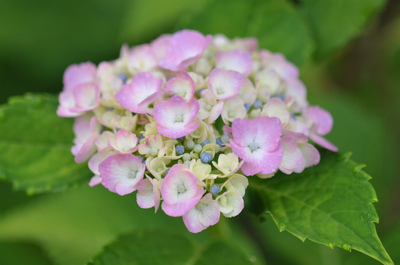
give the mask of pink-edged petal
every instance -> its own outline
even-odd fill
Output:
[[[261,152],[260,156],[255,158],[252,162],[247,162],[245,161],[242,166],[241,169],[246,176],[250,176],[254,175],[258,173],[265,174],[269,174],[274,172],[278,169],[283,157],[283,149],[282,144],[279,144],[275,151],[269,152]]]
[[[309,167],[315,165],[317,165],[320,161],[320,155],[318,151],[313,145],[306,143],[302,144],[299,144],[298,147],[300,150],[303,156],[305,164],[305,167]]]
[[[117,153],[114,153],[116,152],[105,150],[98,152],[91,157],[88,162],[88,166],[91,171],[96,175],[100,175],[98,168],[101,162],[102,162],[108,157]]]
[[[161,204],[162,210],[168,215],[173,217],[177,217],[182,216],[188,213],[200,200],[204,192],[204,191],[203,187],[197,187],[197,192],[194,197],[188,199],[183,201],[179,201],[178,203],[172,205],[165,203],[165,201]]]
[[[148,112],[148,98],[154,99],[153,93],[154,95],[161,90],[162,80],[155,77],[149,73],[139,73],[134,76],[132,82],[123,86],[116,96],[116,100],[125,108],[133,112],[143,114]],[[141,104],[145,99],[147,104]]]
[[[251,54],[247,51],[236,49],[237,50],[233,50],[225,52],[218,52],[216,56],[216,68],[220,68],[228,70],[233,70],[238,72],[245,76],[248,76],[252,71],[252,58]]]
[[[71,65],[65,70],[63,77],[64,89],[67,90],[73,89],[76,85],[91,83],[95,82],[96,74],[96,67],[93,63],[89,62],[86,62],[88,63],[84,63]]]
[[[137,191],[138,189],[137,198],[137,202],[140,208],[148,208],[155,207],[155,212],[157,212],[160,202],[160,191],[159,189],[157,180],[151,178],[146,175],[146,179],[142,179],[137,185]]]
[[[330,132],[332,128],[333,124],[333,119],[330,113],[327,111],[317,106],[312,106],[307,108],[305,115],[307,120],[308,119],[313,122],[314,130],[317,134],[322,135],[324,135]]]
[[[167,175],[161,184],[161,194],[163,199],[162,208],[164,212],[168,215],[176,217],[177,216],[182,216],[189,212],[200,200],[204,191],[203,187],[198,187],[197,184],[198,179],[185,165],[179,164],[175,164],[169,171]]]
[[[197,60],[203,53],[211,40],[211,35],[204,36],[200,33],[196,31],[192,30],[181,30],[172,35],[169,41],[169,45],[165,56],[159,62],[159,66],[166,69],[173,71],[182,71],[186,69],[189,65]]]
[[[218,201],[220,210],[224,215],[226,217],[232,217],[236,216],[243,210],[244,206],[244,202],[242,196],[240,196],[240,194],[236,189],[232,188],[223,194],[217,197],[216,200]]]
[[[195,84],[194,82],[188,73],[184,72],[181,72],[178,74],[172,79],[167,82],[164,87],[164,91],[170,93],[170,94],[179,96],[183,98],[187,101],[188,101],[193,97],[195,90]]]
[[[179,202],[195,196],[197,189],[197,177],[189,169],[189,168],[182,164],[176,164],[172,167],[171,167],[167,175],[164,179],[161,185],[161,194],[164,201],[168,204],[175,204]]]
[[[102,179],[101,184],[112,192],[118,193],[120,195],[125,195],[131,193],[136,190],[136,184],[142,179],[143,179],[145,168],[144,164],[135,156],[131,154],[118,154],[107,157],[104,161],[100,163],[99,168],[100,176]]]
[[[281,123],[279,119],[274,117],[257,117],[256,119],[250,120],[246,118],[242,119],[235,119],[232,125],[232,132],[234,140],[237,144],[243,147],[246,147],[256,141],[260,148],[264,148],[267,152],[275,150],[280,142],[280,138],[282,133],[282,127]]]
[[[78,112],[83,112],[91,110],[95,108],[99,105],[100,92],[98,87],[94,84],[81,84],[83,85],[78,85],[73,88],[73,94],[75,102],[75,106],[71,108],[71,111]]]
[[[215,106],[214,105],[210,111],[208,120],[208,124],[212,124],[221,114],[223,109],[224,102],[222,101],[220,102],[218,102]]]
[[[221,99],[223,100],[231,98],[237,95],[242,87],[243,81],[243,75],[236,71],[220,69],[216,68],[210,73],[208,81],[208,85],[211,90],[217,99]]]
[[[128,59],[128,69],[132,72],[147,72],[153,70],[156,66],[157,68],[157,58],[150,45],[141,45],[141,46],[134,48],[130,55]]]
[[[95,144],[95,140],[96,136],[95,135],[91,135],[79,148],[73,148],[77,146],[75,146],[71,149],[72,153],[75,155],[74,161],[77,163],[82,163],[89,159],[93,154],[97,150]]]
[[[110,138],[108,142],[108,145],[113,149],[119,152],[124,153],[131,153],[137,150],[138,149],[137,142],[138,144],[138,139],[136,135],[136,134],[126,130],[120,129],[117,133],[115,137],[116,138]]]
[[[160,125],[157,125],[157,130],[158,128],[159,133],[165,136],[170,138],[175,139],[185,136],[193,132],[199,127],[199,123],[195,122],[192,123],[186,126],[180,128],[174,127],[164,127]]]
[[[75,100],[72,89],[69,90],[66,90],[60,93],[59,98],[60,105],[58,107],[57,111],[57,115],[61,117],[76,117],[84,113],[80,112],[75,112],[70,110],[76,105]]]
[[[199,125],[197,122],[193,122],[193,120],[197,114],[200,108],[198,101],[194,98],[193,98],[187,102],[182,98],[178,96],[174,96],[167,100],[159,103],[154,107],[153,116],[157,123],[158,123],[157,127],[160,133],[165,136],[171,138],[178,138],[187,135],[196,130]]]
[[[218,203],[214,200],[213,200],[212,196],[209,192],[199,201],[195,207],[185,215],[183,216],[183,220],[188,230],[193,233],[198,233],[210,226],[214,225],[219,222],[220,216],[220,212]]]
[[[304,159],[302,153],[298,147],[297,146],[297,142],[294,138],[287,136],[283,137],[282,138],[282,143],[284,152],[283,155],[282,161],[279,167],[279,168],[283,173],[287,174],[291,174],[292,172],[296,172],[298,173],[303,171],[305,167],[305,164]]]
[[[278,53],[272,53],[266,50],[262,50],[260,53],[260,57],[265,67],[268,68],[272,69],[275,71],[285,80],[297,79],[299,76],[299,71],[297,67],[291,63],[287,61],[285,57],[282,54]]]
[[[164,57],[166,53],[169,46],[171,36],[167,34],[164,34],[159,37],[150,44],[156,56],[157,60],[159,60]]]
[[[102,180],[100,176],[98,175],[96,175],[92,177],[88,185],[91,187],[93,187],[101,183],[101,179]]]
[[[286,107],[286,105],[281,99],[277,98],[271,98],[264,106],[261,115],[270,117],[274,117],[279,118],[284,128],[289,122],[290,116],[289,112]]]
[[[316,134],[311,134],[310,133],[309,138],[317,144],[331,151],[336,152],[338,151],[338,147],[337,147],[329,141],[326,139]]]

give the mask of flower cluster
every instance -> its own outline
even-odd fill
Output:
[[[168,215],[182,218],[189,231],[197,233],[218,222],[221,214],[227,217],[233,217],[239,214],[244,206],[243,198],[249,177],[255,175],[261,178],[271,177],[279,170],[286,174],[301,172],[306,168],[319,163],[320,154],[311,142],[333,151],[338,149],[323,136],[331,131],[333,123],[331,115],[320,107],[309,105],[306,98],[306,88],[298,78],[298,69],[281,55],[258,49],[257,40],[252,38],[230,40],[221,35],[212,36],[189,30],[183,30],[171,35],[164,35],[150,43],[130,48],[123,45],[119,58],[114,61],[101,63],[97,66],[89,62],[68,66],[63,77],[64,88],[59,97],[60,104],[56,114],[62,117],[75,117],[74,130],[75,136],[74,145],[71,150],[77,163],[88,161],[88,165],[94,175],[89,186],[100,185],[122,196],[136,191],[137,204],[143,208],[160,208]]]

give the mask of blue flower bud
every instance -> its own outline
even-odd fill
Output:
[[[249,112],[250,108],[249,104],[245,103],[244,106],[247,112],[248,110]]]
[[[123,84],[125,84],[127,80],[127,75],[123,73],[119,73],[121,74],[118,74],[118,78],[122,80]]]
[[[217,144],[221,147],[223,147],[224,146],[222,140],[220,139],[216,139],[216,144]]]
[[[210,191],[212,195],[213,195],[217,194],[220,190],[220,186],[216,184],[214,184],[210,187]]]
[[[202,153],[200,156],[200,158],[202,162],[202,163],[206,164],[210,162],[212,159],[211,155],[207,153]]]
[[[278,94],[274,97],[281,99],[282,101],[286,100],[284,98],[284,95],[280,93]]]
[[[138,155],[136,156],[143,164],[144,162],[144,158],[142,156]]]
[[[140,135],[138,138],[138,142],[139,142],[146,137],[142,136],[144,135]]]
[[[229,141],[229,137],[227,135],[223,135],[221,138],[222,143],[228,143]]]
[[[207,138],[205,141],[201,143],[201,146],[204,147],[205,145],[210,143],[210,142]]]
[[[256,100],[253,105],[253,107],[257,109],[262,107],[263,103],[259,100]]]
[[[186,147],[189,149],[193,149],[195,145],[194,141],[192,140],[190,140],[186,142]]]
[[[183,154],[185,151],[185,149],[183,145],[176,145],[175,150],[176,148],[176,153],[179,155]]]
[[[193,149],[194,152],[199,153],[202,151],[202,146],[198,144],[196,144]]]
[[[185,137],[185,136],[178,138],[178,140],[184,141]]]
[[[187,165],[185,166],[190,167],[190,161],[184,161],[184,165]]]

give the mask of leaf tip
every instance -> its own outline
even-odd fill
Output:
[[[356,165],[353,169],[353,172],[355,173],[359,173],[363,170],[362,169],[366,167],[366,165],[364,164],[358,164],[360,165]]]
[[[352,155],[352,152],[347,152],[338,157],[338,160],[342,160],[346,162],[348,162],[350,159]]]
[[[288,226],[284,223],[280,223],[278,226],[280,231],[281,232],[285,231],[287,227]]]
[[[351,245],[347,243],[346,243],[341,246],[344,250],[345,250],[349,252],[351,252]]]
[[[334,249],[335,245],[335,243],[329,243],[328,246],[332,249]]]

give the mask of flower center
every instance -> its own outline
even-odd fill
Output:
[[[128,177],[128,178],[133,179],[135,179],[137,174],[138,170],[131,170],[130,172],[129,170]]]
[[[251,152],[253,152],[260,148],[258,144],[254,142],[253,142],[249,145],[247,146],[250,148]]]
[[[183,114],[177,114],[175,117],[175,123],[179,123],[183,122]]]
[[[182,184],[178,186],[177,189],[178,193],[181,194],[185,192],[186,190],[185,186]]]

